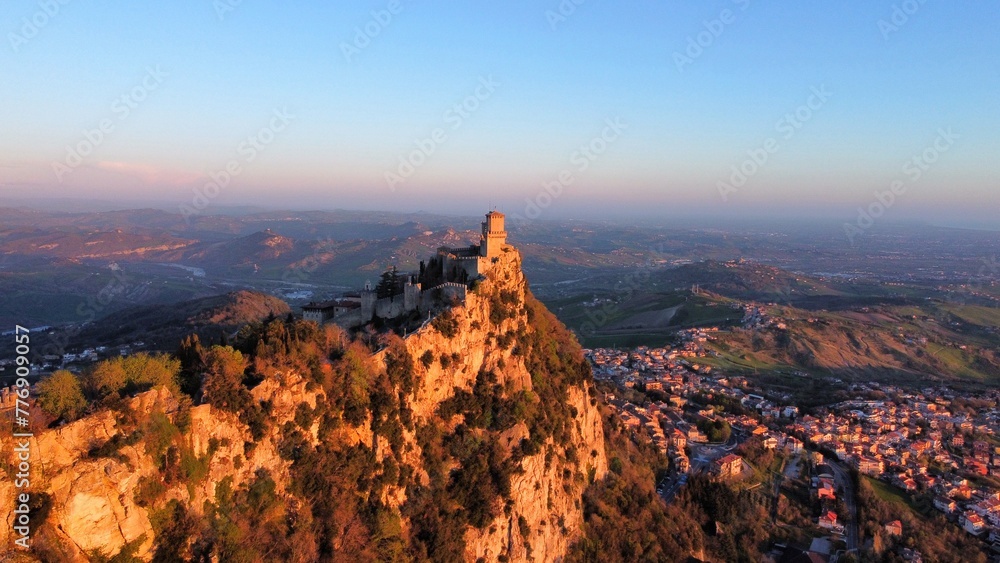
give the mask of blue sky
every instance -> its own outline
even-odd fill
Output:
[[[83,0],[6,1],[0,23],[5,40],[0,50],[0,198],[43,197],[94,198],[122,203],[161,201],[208,213],[212,206],[248,204],[295,208],[353,208],[476,212],[492,202],[510,213],[565,216],[775,213],[823,213],[849,220],[897,180],[905,184],[886,214],[931,218],[1000,217],[1000,58],[999,12],[996,3],[871,1],[768,3],[752,0],[699,2],[521,1],[459,2],[302,2],[292,5],[250,0],[101,3]],[[926,153],[934,159],[916,180],[903,171],[905,163]],[[769,140],[778,145],[761,164],[747,162]],[[207,185],[229,165],[238,170],[225,185]],[[734,168],[753,172],[733,191]],[[789,131],[786,116],[807,116]],[[91,148],[102,121],[111,126]],[[822,100],[810,98],[817,89],[830,93]],[[89,152],[76,160],[67,147]]]

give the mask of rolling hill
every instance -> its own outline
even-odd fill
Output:
[[[174,351],[182,338],[190,333],[197,333],[205,341],[218,341],[224,333],[228,335],[240,327],[272,315],[279,317],[287,315],[291,310],[287,304],[276,297],[249,291],[235,291],[227,294],[201,298],[170,304],[135,306],[127,308],[71,331],[70,344],[71,349],[100,345],[112,346],[125,345],[138,341],[144,342],[147,348]]]

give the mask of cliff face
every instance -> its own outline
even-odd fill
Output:
[[[112,556],[128,544],[136,544],[136,556],[151,559],[155,534],[148,509],[137,502],[143,482],[161,482],[162,476],[144,441],[133,444],[123,443],[114,452],[108,445],[134,432],[134,420],[145,421],[157,412],[177,421],[180,405],[177,397],[164,388],[141,394],[130,400],[124,412],[102,411],[57,429],[37,433],[30,445],[33,463],[31,480],[33,496],[47,495],[45,523],[32,519],[32,540],[45,546],[37,551],[44,560],[83,562],[90,561],[89,553],[98,552]],[[250,481],[258,468],[264,468],[279,476],[287,476],[287,464],[276,452],[277,432],[270,432],[249,454],[244,446],[252,437],[244,424],[231,414],[212,409],[209,405],[198,405],[186,411],[189,426],[182,439],[195,455],[205,459],[207,470],[203,479],[178,484],[165,491],[165,499],[177,499],[198,513],[206,500],[214,499],[217,484],[229,475],[237,486]],[[294,376],[288,386],[262,385],[254,390],[257,398],[274,401],[276,412],[286,415],[302,402],[316,401],[316,394],[305,392],[306,382]],[[16,494],[13,480],[2,479],[0,483],[0,499],[14,499]],[[14,534],[8,524],[0,529],[0,545],[13,549]],[[7,523],[13,522],[13,507],[4,500],[0,516]],[[0,444],[6,453],[12,450],[9,437],[3,437]],[[209,456],[210,443],[218,444]]]
[[[446,408],[458,393],[474,394],[487,373],[506,397],[525,397],[529,412],[553,410],[539,398],[559,396],[559,412],[569,415],[518,419],[495,432],[478,431],[482,437],[499,442],[499,452],[513,464],[507,488],[484,526],[464,526],[465,559],[557,561],[579,536],[583,522],[581,496],[589,481],[603,477],[607,470],[602,423],[590,383],[582,379],[542,394],[541,365],[555,362],[556,349],[527,351],[539,327],[552,320],[531,315],[542,307],[530,300],[517,251],[506,251],[466,300],[422,326],[402,341],[414,364],[413,390],[400,399],[412,413],[414,428],[433,423],[449,431],[471,424],[467,413]],[[36,472],[32,481],[35,492],[48,494],[46,524],[32,533],[36,543],[42,542],[45,559],[88,561],[88,553],[98,549],[108,556],[128,547],[145,560],[152,559],[157,531],[153,510],[173,498],[195,516],[202,516],[224,480],[228,489],[251,483],[259,469],[266,469],[275,481],[277,492],[293,504],[292,463],[280,453],[287,423],[294,421],[302,403],[317,411],[326,399],[322,389],[295,371],[271,374],[252,390],[253,400],[269,405],[267,429],[256,435],[233,414],[204,405],[189,407],[164,388],[131,398],[128,409],[102,411],[60,428],[39,433],[32,443]],[[406,514],[407,496],[432,483],[415,429],[402,431],[401,460],[413,468],[412,478],[395,481],[383,491],[380,502],[401,514],[402,537],[417,525]],[[158,431],[149,424],[162,414],[182,430],[175,440],[193,468],[184,480],[171,482],[163,477],[148,437]],[[306,439],[315,447],[323,441],[369,446],[380,461],[392,453],[386,438],[373,432],[371,416],[359,425],[344,424],[324,433],[319,420],[306,424]],[[0,478],[0,499],[14,498],[13,482]],[[0,504],[0,517],[9,524],[13,520],[12,506],[6,501]],[[12,545],[11,527],[0,526],[0,545]],[[387,369],[387,350],[374,355],[376,368]],[[138,421],[147,439],[128,440]],[[155,501],[149,501],[151,485],[162,484]],[[0,449],[13,451],[8,438],[3,438]]]
[[[470,561],[482,557],[489,561],[505,554],[512,561],[550,561],[558,559],[579,535],[583,520],[581,497],[590,477],[601,479],[607,470],[600,411],[591,401],[596,399],[585,385],[569,387],[565,402],[576,415],[569,425],[569,439],[558,444],[551,438],[546,441],[541,452],[523,458],[519,464],[523,472],[513,475],[511,482],[511,509],[501,514],[484,530],[469,529],[466,536]],[[456,335],[451,338],[428,326],[405,339],[406,346],[415,359],[430,351],[434,357],[448,356],[460,357],[459,362],[444,369],[437,361],[427,368],[417,362],[421,382],[412,405],[417,417],[432,417],[440,404],[452,396],[455,388],[471,390],[481,370],[493,371],[508,393],[533,389],[532,377],[523,355],[517,355],[510,345],[504,346],[504,335],[532,329],[524,306],[527,295],[527,284],[520,267],[520,256],[515,250],[501,256],[485,280],[467,296],[466,304],[451,309],[457,324]],[[513,448],[529,433],[524,424],[518,424],[504,433],[504,447]],[[504,292],[508,297],[510,316],[497,323],[496,307],[502,306]]]

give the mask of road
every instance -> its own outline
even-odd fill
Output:
[[[657,489],[662,491],[659,495],[669,504],[680,489],[686,482],[686,474],[673,474],[659,483]]]
[[[843,466],[840,462],[826,456],[825,460],[835,473],[835,479],[842,488],[844,492],[843,497],[849,512],[849,520],[845,525],[847,550],[848,553],[856,552],[858,548],[859,537],[858,514],[855,491],[854,486],[847,468]]]

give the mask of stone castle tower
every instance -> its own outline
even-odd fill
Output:
[[[366,281],[364,289],[360,292],[361,310],[361,318],[363,322],[371,321],[375,313],[377,297],[375,290],[373,289],[370,281]]]
[[[480,241],[480,256],[488,258],[499,256],[506,243],[506,233],[504,225],[505,215],[495,210],[494,210],[486,214],[486,220],[482,224],[482,233]]]

